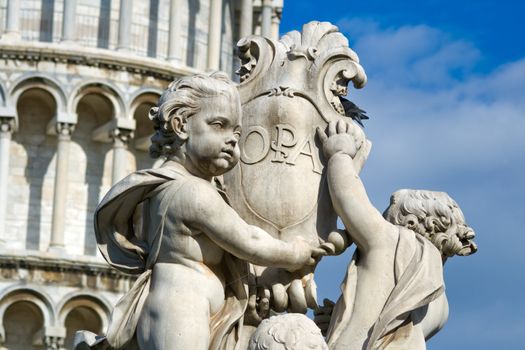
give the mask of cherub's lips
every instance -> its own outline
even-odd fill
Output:
[[[232,159],[233,158],[234,150],[232,149],[222,149],[220,153],[222,156],[228,159]]]

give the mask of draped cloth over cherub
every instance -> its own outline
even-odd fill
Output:
[[[170,195],[164,195],[160,200],[150,201],[153,197],[166,192],[161,190],[170,185],[170,193],[175,193],[184,183],[189,175],[184,168],[176,166],[168,166],[163,168],[138,171],[130,175],[115,185],[104,198],[95,212],[95,232],[100,251],[110,265],[121,271],[139,276],[129,291],[115,306],[107,334],[108,343],[115,349],[124,349],[133,340],[142,308],[149,292],[152,270],[158,256],[163,234],[171,229],[165,215],[170,205]],[[247,264],[231,255],[226,253],[224,257],[226,276],[226,299],[223,307],[210,321],[210,329],[211,335],[210,350],[235,349],[247,303],[247,288],[244,282],[247,271]],[[226,201],[225,195],[219,191]]]
[[[444,292],[444,286],[442,264],[440,253],[429,240],[407,229],[399,227],[399,238],[397,244],[394,264],[395,280],[395,286],[388,298],[379,317],[375,323],[369,338],[366,350],[387,349],[401,349],[420,350],[425,349],[424,340],[421,335],[413,333],[413,324],[410,318],[410,313],[415,310],[430,303]],[[334,309],[327,337],[330,350],[337,344],[339,348],[344,348],[340,340],[341,335],[351,326],[350,322],[355,300],[356,285],[359,283],[356,264],[357,252],[349,265],[346,277],[341,287],[342,293]]]

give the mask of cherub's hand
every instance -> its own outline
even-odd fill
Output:
[[[316,264],[322,256],[328,255],[328,252],[320,246],[315,247],[310,244],[300,236],[297,236],[291,243],[294,247],[294,252],[296,264],[287,269],[290,271],[295,271],[307,266],[311,266]]]
[[[314,312],[314,321],[321,331],[325,337],[329,326],[333,309],[335,305],[334,302],[328,299],[324,299],[323,306],[319,306]]]
[[[358,126],[351,122],[347,122],[341,119],[337,121],[333,121],[328,124],[327,133],[320,128],[317,128],[317,133],[322,145],[324,154],[326,159],[330,159],[335,153],[341,152],[350,155],[353,159],[365,141],[365,137],[363,131]]]

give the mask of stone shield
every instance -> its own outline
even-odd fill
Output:
[[[242,39],[238,45],[242,66],[239,72],[242,81],[239,87],[243,109],[241,146],[241,159],[239,165],[224,177],[233,207],[246,221],[264,229],[275,237],[286,240],[296,235],[301,235],[313,244],[324,241],[330,232],[336,229],[337,217],[332,207],[325,179],[322,153],[316,134],[316,127],[325,127],[329,121],[345,117],[339,96],[346,95],[348,82],[353,81],[355,87],[363,87],[367,79],[355,54],[348,46],[348,42],[335,26],[328,23],[312,22],[303,27],[302,34],[296,31],[288,33],[279,42],[256,36]]]

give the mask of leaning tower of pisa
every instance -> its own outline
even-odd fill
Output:
[[[75,330],[84,329],[101,334],[106,328],[112,307],[133,282],[132,277],[111,270],[98,253],[93,230],[93,211],[110,186],[134,170],[155,166],[147,153],[153,128],[146,115],[169,82],[181,76],[219,69],[235,75],[234,45],[239,38],[255,33],[274,38],[278,37],[283,3],[279,0],[0,0],[0,349],[70,349]]]

